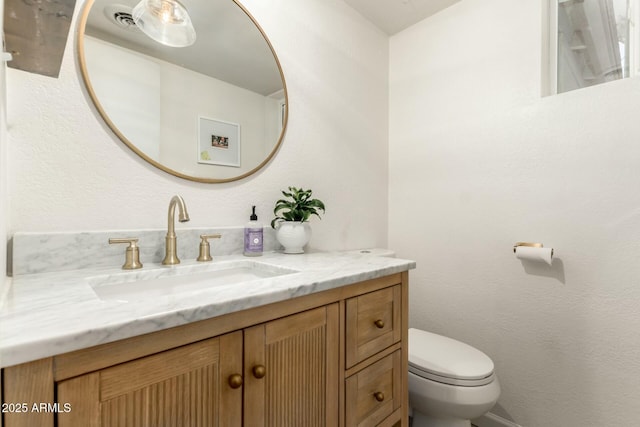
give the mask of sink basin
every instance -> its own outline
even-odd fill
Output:
[[[152,270],[143,270],[107,275],[95,276],[88,278],[89,285],[100,299],[108,301],[119,301],[123,302],[145,300],[150,298],[174,295],[201,290],[209,290],[213,288],[249,282],[262,279],[296,273],[299,271],[253,261],[232,261],[203,265],[164,267]]]

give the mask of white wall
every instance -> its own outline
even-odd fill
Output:
[[[6,67],[5,63],[0,63],[0,308],[4,304],[5,296],[9,286],[9,280],[6,275],[7,268],[6,247],[6,243],[8,239],[8,199],[7,195],[8,191],[7,186],[8,173],[7,152],[6,117],[6,91],[5,87],[6,75]],[[4,4],[4,0],[0,0],[0,33],[4,34],[3,24]],[[3,402],[2,388],[0,386],[0,402]],[[3,425],[2,417],[0,417],[0,427]]]
[[[84,40],[85,64],[90,76],[92,88],[104,111],[108,113],[109,119],[120,132],[131,141],[135,142],[136,147],[147,156],[155,160],[160,160],[161,130],[161,62],[97,38],[86,36]]]
[[[260,172],[244,180],[223,184],[199,184],[173,177],[147,165],[115,138],[97,116],[83,90],[76,64],[74,21],[59,80],[12,70],[8,74],[8,108],[10,131],[11,191],[10,232],[166,228],[166,211],[171,195],[178,193],[185,198],[191,217],[190,226],[214,226],[241,225],[248,220],[251,205],[255,204],[261,221],[267,223],[280,190],[292,185],[313,189],[315,196],[324,200],[328,210],[322,221],[312,220],[314,231],[311,246],[318,249],[344,249],[387,245],[387,202],[388,38],[340,0],[245,0],[244,4],[268,34],[282,64],[289,92],[290,112],[287,134],[278,155]]]
[[[402,257],[416,258],[418,268],[411,272],[411,325],[463,340],[485,351],[495,362],[503,391],[495,413],[527,427],[637,426],[640,418],[638,401],[640,370],[640,178],[640,79],[626,79],[541,99],[541,2],[537,0],[466,0],[390,38],[390,196],[389,245]],[[557,256],[552,267],[522,263],[513,256],[512,247],[516,241],[537,241],[556,248]]]
[[[6,63],[0,61],[0,307],[2,304],[4,292],[6,266],[7,262],[6,253],[7,242],[8,238],[7,233],[9,215],[7,182],[9,175],[8,169],[7,154],[6,112],[6,89],[5,85],[6,79]],[[3,26],[4,0],[0,0],[0,33],[3,34]]]

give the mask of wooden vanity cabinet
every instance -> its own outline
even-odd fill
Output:
[[[218,337],[183,346],[114,366],[57,383],[58,401],[83,410],[58,414],[58,427],[108,427],[183,426],[195,427],[234,426],[248,426],[327,426],[338,425],[337,397],[338,393],[338,304],[331,304]],[[246,410],[243,414],[243,390]]]
[[[295,427],[406,426],[408,421],[407,360],[407,272],[376,279],[264,306],[3,369],[3,401],[57,402],[59,411],[4,414],[4,427],[40,426],[45,427],[170,427],[249,426]]]

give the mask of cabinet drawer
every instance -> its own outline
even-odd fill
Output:
[[[401,383],[402,379],[401,370],[402,366],[401,359],[401,351],[398,350],[346,379],[346,415],[346,425],[362,427],[374,426],[378,424],[400,407],[402,402],[401,393]]]
[[[402,329],[401,320],[401,285],[393,286],[346,300],[346,364],[348,368],[358,363],[395,343],[400,341]]]

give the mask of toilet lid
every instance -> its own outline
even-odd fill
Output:
[[[409,328],[409,371],[424,377],[449,384],[464,385],[480,385],[489,383],[493,380],[494,364],[488,356],[479,350],[471,346],[453,339],[422,330]]]

